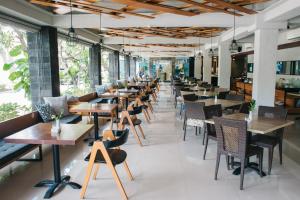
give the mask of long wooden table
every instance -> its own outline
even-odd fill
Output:
[[[208,99],[198,100],[195,102],[204,102],[205,104],[205,106],[207,106],[221,104],[221,105],[223,109],[232,107],[240,105],[244,102],[243,101],[239,101],[229,100],[219,99],[215,100],[213,97],[212,99]]]
[[[94,104],[86,102],[83,102],[79,104],[70,109],[70,112],[84,112],[93,113],[95,129],[94,132],[95,137],[91,139],[94,141],[99,139],[99,128],[98,117],[98,113],[108,113],[113,114],[114,111],[118,112],[117,111],[117,109],[118,105],[116,104],[98,104],[100,103]]]
[[[252,120],[248,122],[247,130],[253,133],[262,134],[266,134],[285,127],[289,126],[294,124],[294,121],[289,120],[285,120],[273,119],[265,118],[254,116]],[[222,116],[225,118],[237,120],[246,120],[248,116],[247,114],[240,113],[236,113],[234,114],[226,115]],[[212,119],[209,119],[205,120],[205,123],[214,124],[214,120]]]
[[[47,192],[45,193],[44,198],[51,198],[55,191],[59,190],[59,188],[63,189],[65,185],[69,185],[74,189],[80,189],[81,185],[70,181],[71,177],[67,175],[65,176],[61,176],[59,148],[59,145],[75,145],[86,133],[90,132],[94,125],[76,124],[61,124],[61,132],[57,137],[51,136],[51,131],[52,123],[39,123],[9,136],[3,139],[8,143],[35,144],[48,144],[52,145],[53,162],[53,166],[54,180],[45,180],[41,181],[34,186],[37,187],[42,187],[47,186],[48,188]]]

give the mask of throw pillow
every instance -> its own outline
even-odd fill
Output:
[[[97,95],[100,95],[106,92],[107,88],[103,85],[96,85],[95,88]]]
[[[46,104],[47,102],[50,106],[55,115],[60,115],[62,112],[63,116],[71,115],[70,114],[68,110],[67,97],[65,96],[61,96],[59,97],[44,97],[44,100]]]
[[[39,104],[35,105],[35,106],[39,114],[43,120],[44,122],[48,122],[52,120],[52,115],[51,108],[49,104]]]

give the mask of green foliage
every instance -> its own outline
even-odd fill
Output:
[[[256,106],[256,100],[252,99],[249,103],[250,103],[249,106],[249,111],[254,111]]]
[[[30,108],[25,106],[18,105],[17,103],[5,103],[0,105],[0,122],[8,120],[14,118],[23,114],[30,111]]]
[[[17,91],[24,90],[27,98],[31,97],[30,96],[30,78],[28,61],[28,57],[26,39],[26,34],[15,29],[9,31],[0,29],[0,49],[4,52],[8,52],[11,61],[10,63],[6,63],[1,67],[5,71],[9,71],[10,73],[8,78],[13,84],[13,89]]]

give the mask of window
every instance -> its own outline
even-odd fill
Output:
[[[120,67],[119,65],[120,80],[126,79],[126,75],[125,62],[125,57],[124,55],[120,55],[119,59]]]
[[[65,39],[59,38],[58,41],[59,63],[60,86],[60,90],[62,95],[66,94],[70,95],[79,96],[86,94],[91,91],[89,77],[88,73],[89,57],[89,46],[84,45],[78,42],[74,47],[70,47]]]
[[[101,76],[102,84],[109,83],[114,83],[118,78],[117,71],[116,58],[116,54],[112,51],[108,49],[102,49],[101,60]]]
[[[28,60],[27,42],[26,31],[12,26],[8,26],[0,23],[0,90],[0,122],[25,114],[31,111],[30,79]]]

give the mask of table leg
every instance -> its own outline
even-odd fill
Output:
[[[260,170],[259,172],[258,164],[253,162],[249,162],[245,167],[246,168],[248,168],[257,172],[258,175],[260,175]],[[236,168],[233,172],[233,175],[240,175],[241,169],[241,167]],[[262,171],[262,175],[263,177],[266,176],[266,173]],[[240,166],[240,163],[239,164]]]
[[[129,104],[128,101],[129,101],[127,97],[125,101],[125,107],[127,111],[128,105]]]
[[[99,138],[99,128],[98,117],[98,113],[96,112],[93,113],[94,119],[95,131],[94,129],[95,140],[98,140]]]
[[[54,180],[45,180],[41,181],[34,186],[37,187],[44,187],[44,186],[48,187],[48,189],[44,196],[45,199],[48,199],[52,197],[55,191],[59,188],[64,188],[64,186],[68,185],[72,187],[74,189],[81,189],[81,185],[78,184],[74,182],[70,182],[70,176],[61,176],[60,167],[60,166],[59,145],[52,145],[53,163],[54,176]]]

